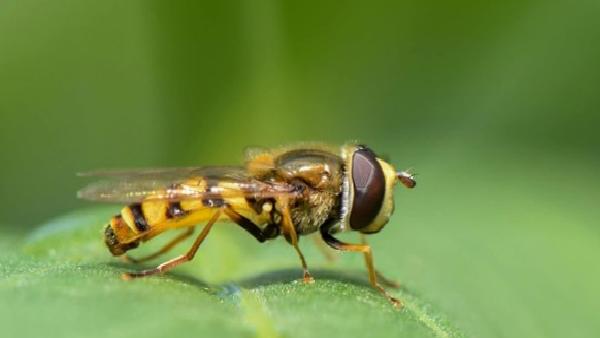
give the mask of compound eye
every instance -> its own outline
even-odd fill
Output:
[[[385,191],[385,177],[380,164],[376,159],[376,155],[369,149],[365,147],[361,147],[354,152],[352,162],[352,179],[354,187],[354,197],[350,217],[350,228],[357,230],[363,228],[371,224],[380,211],[383,202]]]

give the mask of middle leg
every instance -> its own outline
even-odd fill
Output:
[[[294,247],[302,263],[304,275],[302,280],[306,283],[313,283],[314,281],[308,270],[306,262],[304,257],[298,246],[298,238],[294,228],[289,214],[289,210],[283,212],[283,222],[282,231],[286,238]],[[268,238],[270,238],[269,231],[267,231],[267,234],[251,221],[241,215],[230,206],[225,206],[224,213],[234,222],[254,236],[258,241],[262,243]]]
[[[172,249],[177,245],[192,235],[195,227],[189,227],[189,228],[177,236],[167,243],[159,250],[153,253],[143,257],[139,258],[135,258],[131,257],[127,254],[123,256],[125,261],[135,263],[140,263],[151,260],[160,256],[165,253],[169,252]]]

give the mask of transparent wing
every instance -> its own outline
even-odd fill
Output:
[[[78,197],[84,199],[98,201],[130,203],[148,199],[170,200],[174,201],[190,199],[205,199],[229,197],[270,198],[281,196],[286,196],[292,198],[299,195],[294,186],[283,181],[262,181],[247,175],[243,167],[188,167],[186,168],[164,168],[132,170],[99,171],[79,174],[82,176],[104,177],[105,179],[91,183],[78,192]]]
[[[155,178],[166,179],[170,178],[177,179],[184,179],[193,176],[225,176],[242,177],[247,176],[244,171],[244,168],[239,166],[205,166],[203,167],[175,167],[153,168],[112,169],[98,170],[78,173],[77,175],[83,177],[107,177],[124,179],[147,178]]]

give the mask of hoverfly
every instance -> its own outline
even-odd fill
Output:
[[[378,282],[380,276],[374,267],[371,247],[364,240],[364,235],[377,233],[385,226],[394,210],[393,189],[397,181],[412,189],[416,183],[412,174],[404,171],[396,172],[393,166],[376,156],[367,146],[348,144],[338,148],[322,146],[305,146],[288,148],[256,149],[247,152],[244,166],[222,167],[201,167],[123,171],[92,172],[82,175],[105,176],[105,180],[90,184],[78,193],[78,197],[91,200],[129,203],[118,215],[114,216],[104,230],[104,241],[113,255],[120,256],[159,235],[169,230],[184,229],[180,234],[155,253],[142,259],[129,259],[135,262],[156,258],[193,234],[196,225],[206,223],[191,247],[186,253],[148,270],[125,273],[122,277],[129,279],[162,273],[192,259],[216,221],[229,221],[238,225],[262,243],[282,235],[295,250],[302,264],[304,282],[310,284],[313,280],[299,245],[299,236],[318,233],[326,244],[337,250],[363,253],[370,283],[398,308],[402,304],[386,292]],[[362,244],[352,244],[339,241],[334,235],[346,231],[357,231],[363,235]]]

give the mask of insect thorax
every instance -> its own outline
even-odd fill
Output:
[[[303,200],[298,200],[292,203],[291,208],[291,214],[293,222],[295,225],[297,233],[302,234],[309,234],[318,231],[318,229],[330,219],[339,219],[339,194],[335,194],[330,192],[317,192],[310,193],[310,198]]]
[[[315,232],[324,224],[330,220],[339,218],[339,214],[343,172],[343,164],[340,157],[330,152],[317,149],[297,149],[280,154],[274,161],[279,175],[291,183],[297,185],[304,193],[302,198],[291,201],[290,210],[293,222],[299,234],[307,234]]]

